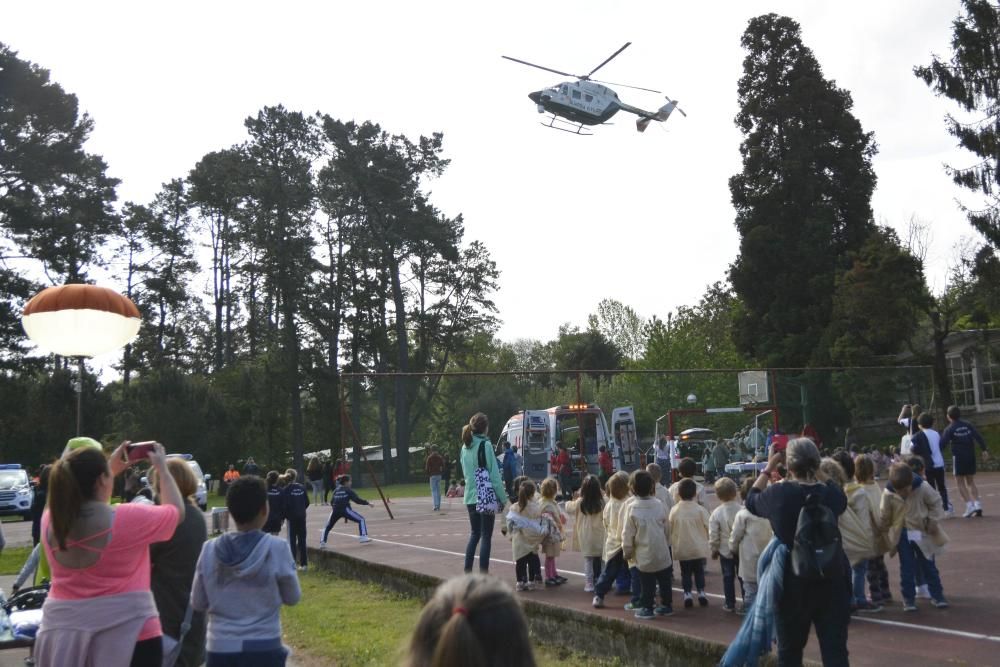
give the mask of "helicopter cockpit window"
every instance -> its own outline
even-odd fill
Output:
[[[575,90],[573,91],[572,92],[572,98],[575,99],[579,99],[581,98],[581,94],[579,91]]]
[[[560,89],[563,95],[568,94],[568,88],[566,85],[562,85]]]
[[[593,96],[589,94],[586,94],[585,97],[585,101],[588,102],[588,103],[593,101]]]

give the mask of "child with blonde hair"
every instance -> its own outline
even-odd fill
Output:
[[[630,485],[634,500],[625,508],[622,524],[622,541],[623,557],[634,563],[641,583],[641,593],[635,614],[637,619],[651,619],[657,615],[666,616],[673,613],[671,584],[672,572],[672,560],[670,554],[670,528],[668,515],[662,503],[653,496],[655,487],[652,476],[644,471],[636,471],[631,476]],[[654,598],[657,586],[660,590],[661,604],[654,608]]]
[[[709,529],[709,543],[712,559],[719,559],[723,576],[724,602],[723,610],[730,612],[735,611],[735,583],[737,563],[735,556],[729,545],[729,540],[736,515],[742,509],[738,499],[738,490],[734,481],[726,476],[716,480],[714,485],[716,496],[721,504],[710,514]]]
[[[601,575],[603,549],[606,536],[603,520],[604,499],[599,478],[591,475],[584,478],[576,499],[566,503],[566,513],[575,517],[573,529],[572,548],[581,552],[584,558],[585,580],[584,592],[594,592],[596,579]]]
[[[881,606],[892,600],[889,584],[889,575],[886,567],[884,554],[889,550],[890,546],[878,528],[881,524],[881,500],[882,490],[874,479],[876,468],[874,462],[869,456],[863,454],[855,457],[855,479],[867,495],[874,516],[876,532],[876,555],[867,562],[866,578],[868,583],[871,603],[877,606]]]
[[[625,565],[622,550],[622,511],[628,498],[629,486],[629,476],[620,470],[611,476],[606,484],[609,497],[604,507],[602,516],[606,534],[602,557],[604,568],[595,585],[595,595],[592,603],[594,608],[603,608],[605,596],[611,588],[619,572]]]
[[[668,514],[674,505],[674,501],[668,488],[661,483],[662,475],[662,469],[660,465],[655,463],[651,463],[646,465],[646,471],[650,474],[654,481],[655,487],[654,495],[664,506]]]
[[[508,536],[512,542],[513,558],[515,562],[516,591],[535,591],[535,585],[542,583],[540,560],[538,554],[538,550],[545,536],[540,521],[542,513],[540,504],[534,500],[535,486],[531,480],[523,480],[517,490],[517,501],[512,504],[506,516],[506,525]]]
[[[697,488],[694,479],[686,478],[677,483],[680,501],[674,506],[669,515],[672,552],[675,560],[680,561],[685,608],[693,608],[692,589],[692,578],[697,590],[699,606],[708,606],[708,600],[705,594],[705,575],[704,564],[710,553],[709,544],[709,531],[710,515],[708,510],[696,502]]]
[[[863,485],[854,480],[856,471],[854,460],[848,452],[842,451],[834,454],[834,460],[842,471],[845,481],[841,484],[847,498],[847,508],[838,518],[844,551],[852,567],[853,599],[852,610],[863,613],[873,613],[882,611],[882,606],[868,601],[865,594],[865,587],[868,561],[877,555],[876,537],[879,531],[876,515],[872,508],[871,500]]]
[[[756,516],[743,507],[736,514],[729,539],[730,550],[739,557],[739,574],[743,596],[743,608],[744,614],[752,605],[757,593],[757,569],[759,558],[773,537],[773,531],[768,519]],[[744,503],[754,483],[753,478],[747,477],[741,486],[740,493]]]
[[[548,518],[555,530],[550,531],[542,543],[542,549],[545,556],[545,586],[554,586],[564,584],[567,579],[558,575],[556,560],[561,553],[563,540],[562,528],[566,520],[555,499],[560,487],[554,478],[546,478],[540,485],[540,498],[541,515]]]

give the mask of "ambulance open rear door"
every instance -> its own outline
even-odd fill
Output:
[[[619,469],[630,473],[639,467],[639,445],[635,421],[634,410],[632,406],[616,408],[612,411],[612,433],[616,449],[616,464]]]
[[[523,448],[522,452],[524,468],[524,474],[535,480],[541,480],[547,477],[549,472],[550,444],[550,416],[547,411],[527,410],[524,412],[523,433]]]

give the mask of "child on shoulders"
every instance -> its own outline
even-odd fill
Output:
[[[680,561],[685,608],[693,608],[692,589],[692,578],[697,591],[699,606],[708,606],[708,600],[705,594],[705,575],[704,564],[710,553],[709,544],[709,534],[710,514],[706,508],[697,503],[696,498],[698,489],[694,479],[686,478],[677,483],[680,500],[670,512],[670,530],[673,558]]]
[[[741,508],[738,498],[738,490],[734,481],[726,476],[717,480],[714,485],[716,496],[721,504],[710,514],[709,529],[709,543],[712,559],[719,559],[723,576],[724,602],[723,610],[731,612],[735,611],[735,582],[737,566],[735,555],[729,545],[729,540],[736,517]]]

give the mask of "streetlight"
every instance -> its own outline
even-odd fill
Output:
[[[22,325],[29,338],[45,351],[66,357],[78,359],[77,436],[81,429],[82,382],[84,371],[84,358],[93,357],[119,349],[130,342],[137,335],[141,323],[139,311],[131,300],[108,288],[82,284],[72,284],[47,288],[34,296],[26,305],[22,313]]]

